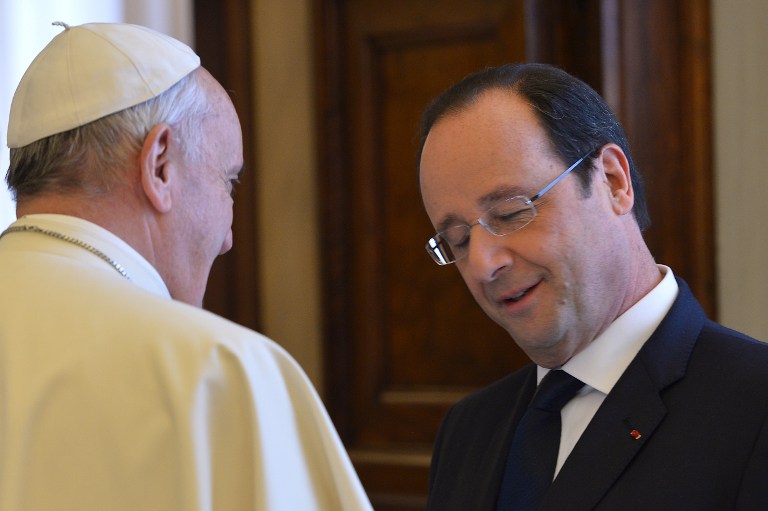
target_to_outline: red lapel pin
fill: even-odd
[[[629,434],[633,439],[638,440],[642,437],[642,435],[639,430],[636,429],[632,424],[629,419],[630,418],[626,418],[623,422],[630,428],[630,430]]]

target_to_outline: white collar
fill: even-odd
[[[587,386],[608,394],[633,359],[667,314],[678,294],[678,286],[671,269],[663,265],[657,265],[664,276],[659,284],[640,300],[621,315],[601,334],[584,349],[573,357],[560,368],[584,382]],[[538,382],[549,370],[541,367],[537,367]]]
[[[134,284],[152,293],[169,298],[171,297],[167,287],[156,269],[140,254],[124,241],[109,231],[95,224],[80,218],[71,216],[54,214],[34,214],[23,216],[13,223],[11,227],[17,226],[32,225],[77,239],[97,249],[113,259],[123,267]],[[84,253],[88,253],[87,249],[82,249]]]

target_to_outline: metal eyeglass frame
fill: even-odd
[[[515,199],[523,199],[523,203],[531,209],[533,215],[527,223],[517,228],[505,233],[501,234],[495,231],[484,219],[485,215],[491,210],[498,206],[498,203],[487,210],[472,224],[465,224],[469,231],[473,227],[478,224],[492,234],[498,236],[505,236],[523,228],[529,224],[537,214],[537,212],[533,202],[539,199],[548,191],[585,160],[589,156],[595,151],[593,150],[585,154],[532,197],[518,196],[510,197],[499,203],[501,203]],[[457,258],[453,255],[453,251],[450,244],[444,239],[443,234],[445,230],[437,233],[427,241],[425,248],[434,261],[439,265],[446,265],[451,264],[464,257]],[[449,250],[445,251],[442,247],[448,245]]]

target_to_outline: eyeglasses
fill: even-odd
[[[525,227],[538,215],[533,202],[539,199],[549,190],[586,159],[594,151],[590,151],[579,159],[551,182],[531,198],[524,196],[514,196],[506,199],[487,210],[471,225],[465,224],[453,226],[436,234],[428,240],[425,248],[435,262],[439,265],[447,265],[455,262],[467,256],[469,249],[469,240],[472,227],[479,224],[494,236],[505,236]]]

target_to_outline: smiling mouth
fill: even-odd
[[[511,302],[515,303],[519,301],[527,294],[529,290],[525,290],[514,296],[505,299],[505,302]]]
[[[534,285],[519,292],[509,297],[503,299],[504,303],[517,303],[530,293],[534,289],[538,286]]]

